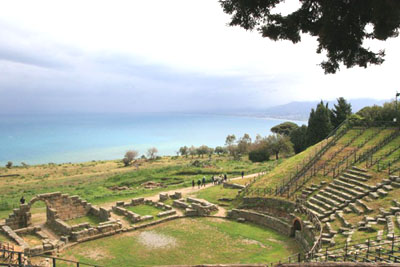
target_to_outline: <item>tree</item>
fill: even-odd
[[[215,153],[219,155],[222,154],[226,153],[226,149],[220,146],[217,146],[214,151]]]
[[[302,125],[302,126],[295,129],[290,133],[290,140],[293,144],[293,147],[294,151],[296,154],[301,152],[307,148],[307,127],[306,125]]]
[[[283,135],[275,134],[267,137],[266,141],[268,147],[271,152],[271,154],[274,154],[277,161],[279,158],[279,153],[291,153],[293,150],[293,145],[290,141],[289,137]]]
[[[289,136],[291,132],[299,127],[298,125],[292,122],[284,122],[282,123],[277,125],[271,128],[271,132],[275,133],[276,134],[284,135]]]
[[[147,152],[147,155],[149,159],[154,160],[156,157],[156,155],[158,152],[157,148],[153,147],[151,148],[149,148]]]
[[[135,150],[130,150],[126,152],[124,157],[123,160],[124,165],[126,166],[130,165],[133,160],[138,156],[138,152]]]
[[[200,155],[201,155],[202,159],[204,155],[209,154],[210,148],[208,146],[204,145],[203,145],[197,148],[197,154]]]
[[[246,133],[245,133],[242,138],[240,138],[237,144],[239,152],[242,154],[244,154],[248,153],[251,145],[251,137]]]
[[[234,144],[236,140],[236,136],[234,135],[228,135],[226,138],[225,145],[228,146],[232,145]]]
[[[230,155],[234,157],[234,158],[238,156],[237,155],[238,150],[236,144],[235,146],[236,136],[234,135],[228,135],[226,138],[225,144]]]
[[[332,126],[330,120],[330,112],[327,104],[325,105],[322,100],[317,106],[316,110],[312,109],[309,119],[308,124],[307,133],[308,145],[313,145],[326,138],[332,130]]]
[[[379,65],[383,63],[385,54],[382,50],[375,52],[363,46],[364,40],[369,39],[385,40],[392,37],[397,37],[400,26],[400,1],[396,0],[336,0],[332,1],[310,0],[300,0],[301,5],[297,10],[285,16],[274,12],[274,8],[285,0],[244,1],[240,0],[219,0],[224,12],[232,16],[229,26],[239,26],[247,30],[257,29],[263,37],[267,37],[275,41],[280,40],[289,40],[296,44],[301,41],[301,33],[305,33],[318,38],[319,45],[316,52],[320,54],[323,50],[327,52],[327,60],[322,62],[321,66],[326,73],[335,73],[339,68],[339,63],[343,63],[348,68],[358,66],[366,68],[369,63]]]
[[[10,169],[12,167],[13,163],[14,162],[8,161],[6,165],[5,164],[6,168]]]
[[[271,151],[266,144],[262,146],[259,146],[249,152],[249,160],[253,162],[261,162],[269,160],[271,155]]]
[[[189,148],[186,146],[182,146],[184,147],[180,147],[179,152],[182,156],[186,156],[187,157],[189,152]]]
[[[194,155],[196,155],[197,151],[197,150],[193,145],[189,148],[188,154],[189,152],[189,156],[190,154],[193,159]]]
[[[352,114],[352,111],[351,104],[346,101],[343,97],[341,97],[337,99],[337,104],[334,104],[334,108],[331,111],[331,121],[333,128],[336,128]]]

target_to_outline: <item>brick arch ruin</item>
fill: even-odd
[[[6,224],[12,229],[18,229],[27,227],[32,224],[31,219],[32,216],[30,210],[33,204],[38,201],[43,201],[46,205],[46,213],[47,219],[46,223],[50,225],[59,219],[64,221],[84,216],[90,212],[100,215],[100,210],[94,207],[88,202],[81,199],[77,196],[70,196],[67,194],[63,194],[59,192],[40,194],[34,197],[26,204],[21,204],[19,208],[13,210],[13,212],[6,220]],[[104,220],[109,218],[109,214],[103,211]]]

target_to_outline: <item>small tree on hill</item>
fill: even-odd
[[[138,152],[135,150],[130,150],[126,152],[124,157],[123,160],[124,165],[126,166],[130,165],[133,160],[138,156]]]
[[[218,146],[217,146],[214,151],[217,155],[223,154],[226,153],[226,149],[222,148],[224,147]]]
[[[179,152],[182,156],[186,156],[187,157],[189,152],[189,148],[186,146],[182,146],[184,147],[180,147]]]
[[[242,138],[240,138],[237,144],[239,152],[242,154],[247,154],[249,151],[251,144],[251,138],[247,133],[245,134],[244,134]]]
[[[153,160],[155,159],[158,152],[157,148],[153,147],[151,148],[149,148],[147,152],[147,155],[149,159]]]
[[[9,169],[12,167],[13,163],[14,162],[8,161],[6,165],[5,164],[6,168],[10,168]]]
[[[274,154],[277,161],[279,158],[279,154],[282,153],[291,153],[293,150],[293,145],[290,141],[289,137],[281,135],[275,134],[276,135],[271,135],[267,137],[266,141],[268,147],[271,152],[271,154]]]

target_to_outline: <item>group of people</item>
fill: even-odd
[[[213,185],[220,184],[223,182],[226,182],[228,179],[227,174],[222,174],[217,177],[213,176],[211,176],[211,183],[213,183]],[[196,183],[195,180],[192,180],[192,187],[194,188],[197,182],[197,184],[198,188],[205,187],[208,182],[205,176],[204,175],[202,179],[198,179]]]

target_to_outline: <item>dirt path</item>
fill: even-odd
[[[160,200],[159,199],[159,194],[162,193],[166,193],[170,195],[175,194],[173,193],[178,192],[182,193],[182,196],[185,196],[194,192],[195,192],[214,186],[212,183],[209,183],[204,186],[202,186],[199,188],[196,184],[195,187],[188,187],[184,188],[176,189],[160,192],[152,196],[146,197],[144,198],[156,201]],[[246,174],[243,178],[244,179],[249,178],[254,178],[259,176],[265,174],[265,172],[261,172],[253,174],[247,175]],[[111,208],[111,207],[116,205],[116,202],[108,202],[110,203],[105,203],[99,206],[106,208]],[[228,179],[228,183],[230,181],[238,180],[242,179],[242,177],[240,176]],[[125,200],[130,200],[131,198],[127,199]]]

